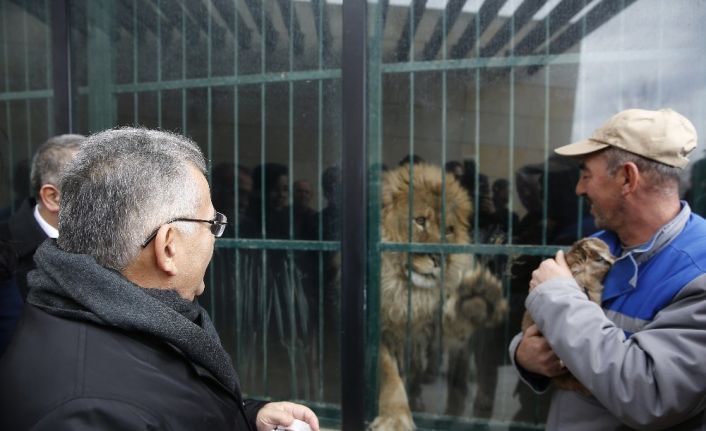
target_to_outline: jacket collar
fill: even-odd
[[[681,201],[681,211],[670,221],[661,227],[647,242],[629,250],[623,250],[616,233],[606,231],[601,236],[610,246],[612,254],[621,256],[615,262],[604,282],[604,291],[602,297],[603,301],[619,296],[637,287],[638,281],[638,266],[650,259],[662,250],[682,232],[692,212],[687,202]]]

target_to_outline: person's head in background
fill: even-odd
[[[424,158],[416,154],[412,155],[408,154],[398,162],[398,166],[402,166],[410,164],[410,162],[415,165],[421,163],[425,163],[425,162]]]
[[[506,208],[509,202],[509,180],[502,178],[495,180],[492,186],[492,197],[494,205],[496,209]]]
[[[306,208],[311,208],[311,204],[313,196],[313,192],[311,184],[305,180],[298,180],[294,182],[293,187],[294,200],[293,201],[295,207]]]
[[[259,200],[261,188],[264,186],[264,194],[266,201],[266,209],[268,212],[275,211],[280,211],[287,207],[289,199],[288,180],[288,170],[286,166],[278,163],[268,163],[256,167],[253,174],[255,197]],[[262,210],[260,208],[255,208],[256,213]],[[262,183],[264,178],[264,184]]]
[[[37,149],[32,160],[30,178],[32,192],[37,202],[39,213],[46,222],[56,228],[58,224],[59,205],[61,196],[60,179],[66,167],[73,159],[86,136],[75,134],[65,134],[56,136],[50,138]]]
[[[242,165],[238,165],[237,188],[238,186],[238,211],[241,217],[245,216],[249,208],[253,191],[253,181],[251,169]]]
[[[464,169],[462,164],[458,161],[450,161],[446,163],[445,168],[447,174],[451,174],[456,180],[460,182],[464,174]]]

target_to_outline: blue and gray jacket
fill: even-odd
[[[693,213],[684,201],[680,213],[643,245],[631,250],[623,250],[615,234],[604,231],[596,235],[609,244],[614,255],[620,256],[604,281],[602,307],[588,300],[573,278],[554,279],[541,284],[528,295],[526,305],[543,335],[574,376],[586,386],[594,396],[588,397],[569,391],[555,391],[547,422],[547,430],[602,430],[657,429],[701,430],[706,427],[706,297],[706,220]],[[522,379],[538,392],[548,388],[548,379],[527,372],[516,365]],[[510,344],[510,355],[514,364],[514,353],[522,337],[519,333]]]

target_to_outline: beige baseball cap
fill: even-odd
[[[689,162],[688,155],[693,151],[697,144],[697,135],[693,124],[686,118],[672,109],[662,109],[657,111],[638,109],[629,109],[620,112],[612,117],[608,121],[595,131],[591,137],[585,140],[560,147],[554,150],[557,154],[567,156],[579,156],[595,152],[611,146],[675,167],[684,168]]]

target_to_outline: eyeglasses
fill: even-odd
[[[159,228],[164,225],[176,222],[198,222],[209,223],[211,232],[216,238],[221,237],[227,224],[227,218],[223,213],[216,212],[214,219],[210,220],[185,218],[178,218],[172,219],[155,229],[153,233],[141,244],[144,249],[157,235]]]

